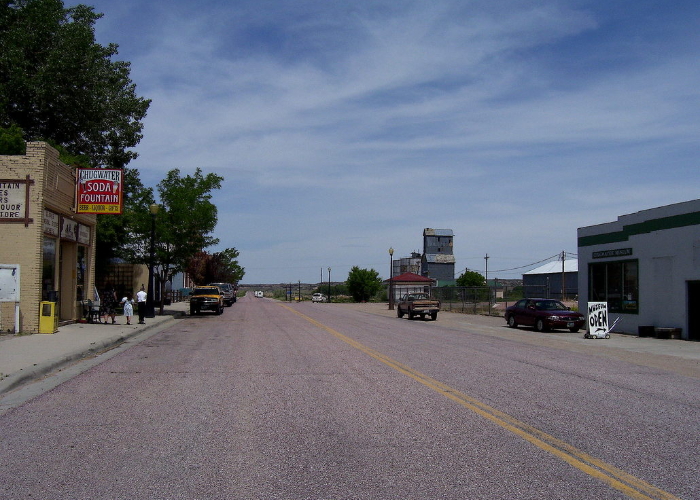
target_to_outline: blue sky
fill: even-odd
[[[388,278],[390,246],[398,258],[421,250],[424,227],[453,229],[456,268],[484,271],[484,255],[489,254],[489,277],[516,278],[525,270],[503,271],[536,262],[563,251],[576,253],[576,228],[612,221],[619,215],[700,197],[700,3],[696,1],[380,1],[227,1],[101,0],[87,3],[105,15],[96,25],[97,42],[119,44],[119,59],[130,61],[138,94],[153,100],[135,162],[146,186],[155,186],[172,167],[188,174],[198,167],[226,178],[213,200],[219,208],[218,249],[237,247],[247,283],[316,282],[330,265],[333,280],[344,280],[353,265],[373,269]]]

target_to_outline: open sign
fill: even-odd
[[[587,338],[610,338],[610,331],[608,319],[608,306],[607,302],[588,302],[588,314],[587,318],[588,326],[588,331],[585,336]]]

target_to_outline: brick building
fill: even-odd
[[[19,302],[8,301],[9,295],[0,288],[0,329],[5,332],[16,330],[26,333],[37,333],[39,329],[40,304],[42,300],[56,302],[56,314],[61,321],[75,321],[82,316],[82,300],[93,298],[95,259],[95,215],[75,213],[75,173],[73,168],[60,162],[58,152],[44,142],[28,142],[25,155],[0,155],[0,224],[2,228],[0,243],[0,269],[6,277],[19,275]],[[0,275],[0,284],[6,282]]]

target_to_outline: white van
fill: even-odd
[[[259,298],[263,298],[263,291],[255,291],[254,293],[255,297]]]

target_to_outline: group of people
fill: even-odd
[[[109,284],[105,289],[102,295],[101,309],[102,321],[104,324],[108,324],[108,318],[111,318],[111,323],[116,325],[116,308],[120,302],[123,306],[124,315],[126,318],[126,325],[131,325],[131,320],[134,314],[134,304],[136,301],[139,319],[138,324],[145,324],[145,318],[147,294],[143,285],[136,295],[136,300],[134,300],[132,293],[128,292],[119,302],[116,292]]]

